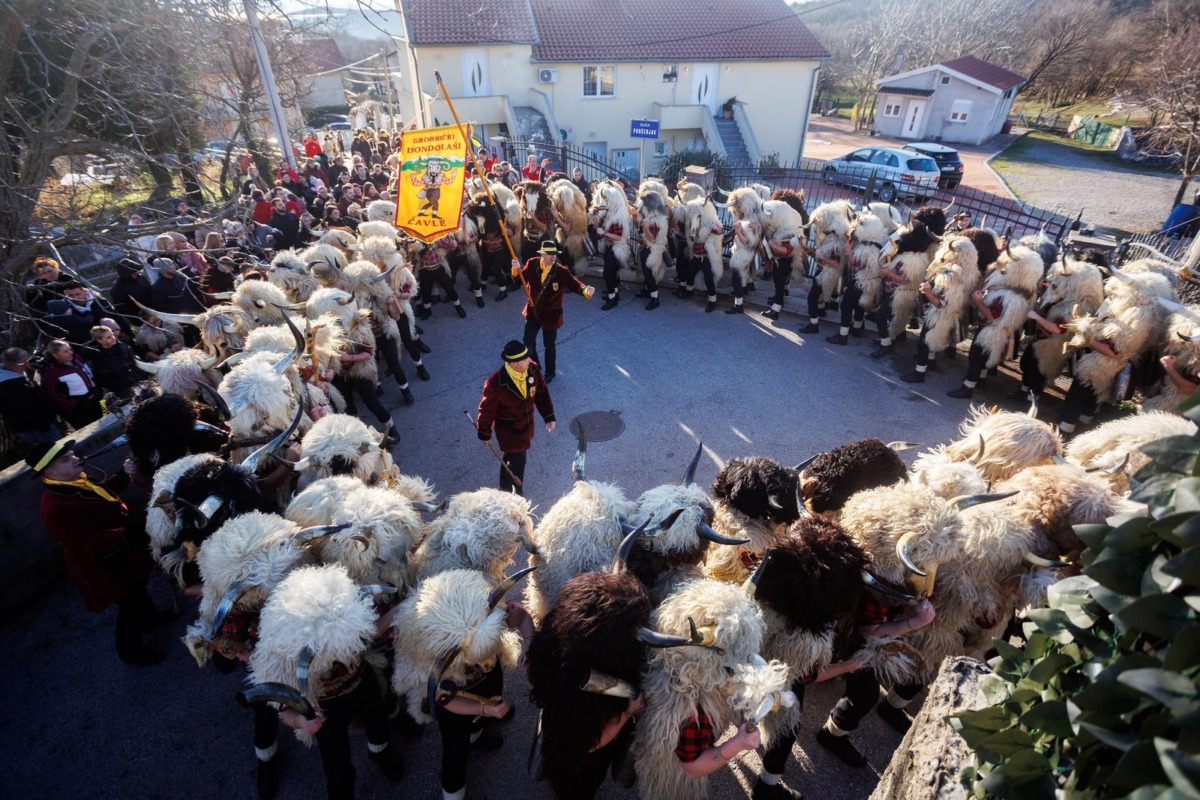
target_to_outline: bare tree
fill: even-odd
[[[1157,151],[1175,155],[1182,178],[1175,200],[1176,204],[1183,202],[1190,183],[1200,169],[1200,22],[1193,21],[1168,32],[1160,41],[1156,58],[1148,70],[1145,101],[1159,122],[1150,131],[1145,144]]]

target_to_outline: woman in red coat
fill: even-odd
[[[72,450],[74,440],[63,442],[37,444],[26,458],[26,463],[41,480],[46,490],[41,499],[40,518],[47,532],[61,544],[68,573],[80,592],[89,611],[99,613],[115,602],[118,606],[116,644],[119,657],[126,663],[144,666],[160,662],[165,656],[164,652],[145,647],[141,636],[154,618],[154,609],[146,588],[152,565],[145,543],[132,541],[125,531],[129,512],[117,493],[130,482],[123,471],[97,484],[90,481],[82,468],[82,462]]]
[[[535,406],[543,418],[548,432],[555,430],[555,415],[548,389],[537,364],[530,358],[528,350],[522,342],[512,339],[506,345],[502,354],[504,366],[491,375],[485,383],[478,411],[477,428],[479,440],[490,443],[493,426],[503,455],[499,485],[500,491],[514,491],[523,495],[522,486],[527,452],[531,446],[534,433],[534,421],[533,414]]]

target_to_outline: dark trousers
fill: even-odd
[[[1043,374],[1034,349],[1034,344],[1030,343],[1022,354],[1020,361],[1021,375],[1021,384],[1036,395],[1042,394],[1048,381],[1048,377]]]
[[[707,295],[711,298],[716,296],[716,286],[713,268],[706,254],[702,256],[694,255],[692,259],[694,268],[693,279],[701,273],[703,273]]]
[[[730,274],[732,287],[732,293],[734,298],[743,298],[745,293],[745,286],[741,276],[736,270],[731,270]]]
[[[397,347],[397,342],[391,338],[382,336],[377,339],[377,349],[382,356],[398,386],[402,388],[408,385],[408,381],[400,363],[400,358]],[[402,331],[407,330],[407,321],[403,319],[398,322]],[[414,360],[419,360],[420,354],[418,350]]]
[[[458,303],[459,297],[454,287],[453,279],[442,267],[436,269],[422,270],[419,283],[419,297],[422,305],[428,307],[431,303],[434,285],[439,286],[445,294],[448,301]]]
[[[879,698],[880,685],[871,669],[861,669],[847,676],[843,695],[831,712],[831,717],[835,725],[843,731],[851,731],[857,728],[860,722],[875,705]],[[901,697],[910,700],[920,692],[922,685],[898,685],[892,690]]]
[[[977,382],[986,367],[987,357],[982,348],[977,341],[973,341],[969,351],[968,358],[967,372],[964,381]]]
[[[676,280],[682,286],[693,286],[696,272],[693,260],[689,250],[683,242],[678,245],[675,262],[676,272]]]
[[[639,254],[642,275],[645,283],[645,290],[652,293],[658,291],[658,286],[652,271],[647,265],[650,249],[645,247],[640,249]]]
[[[852,321],[862,323],[865,313],[859,302],[862,295],[862,290],[852,283],[843,290],[840,306],[840,325],[846,328],[851,327]]]
[[[928,328],[924,323],[916,344],[916,365],[924,367],[928,365],[931,360],[931,355],[926,339]]]
[[[254,704],[253,710],[254,716],[254,745],[256,749],[265,750],[270,748],[276,743],[279,724],[278,711],[266,703]]]
[[[520,245],[520,259],[522,264],[526,263],[531,259],[537,256],[540,245],[540,240],[532,240],[522,237]]]
[[[881,339],[889,337],[888,330],[892,319],[893,313],[892,307],[893,297],[892,291],[885,288],[881,294],[880,302],[875,312],[875,318],[879,335]]]
[[[1060,412],[1061,422],[1072,424],[1077,424],[1082,416],[1093,416],[1097,413],[1099,402],[1095,391],[1090,387],[1075,377],[1065,397]]]
[[[505,492],[511,491],[523,496],[523,486],[518,486],[514,484],[509,474],[509,470],[523,483],[526,463],[527,451],[516,453],[503,453],[503,462],[509,466],[507,470],[502,466],[500,470],[499,489]]]
[[[408,320],[407,315],[403,314],[397,322],[401,343],[414,362],[420,362],[421,358],[421,352],[416,346]],[[389,341],[386,337],[382,337],[379,341],[381,343]],[[394,341],[392,346],[394,350]],[[390,361],[388,366],[391,367]]]
[[[354,798],[355,771],[352,763],[348,728],[353,718],[360,718],[366,730],[368,742],[379,745],[390,741],[389,723],[377,683],[369,669],[365,669],[357,687],[349,693],[320,703],[326,720],[316,735],[321,761],[325,772],[328,798],[337,800]]]
[[[782,306],[784,300],[784,296],[793,266],[793,257],[777,259],[771,275],[774,288],[774,293],[770,301],[773,306]]]
[[[606,295],[610,297],[618,293],[620,284],[619,277],[620,263],[613,251],[612,243],[608,241],[603,254],[603,277],[605,284]]]
[[[807,306],[810,319],[818,319],[822,317],[824,313],[824,309],[822,300],[823,296],[823,291],[819,281],[814,278],[811,285],[807,300]]]
[[[100,403],[101,395],[98,389],[91,394],[72,398],[75,404],[74,410],[61,414],[73,428],[78,429],[98,420],[104,413]]]
[[[547,379],[556,375],[556,347],[557,329],[544,329],[534,316],[526,317],[523,338],[523,342],[528,350],[532,359],[544,367],[544,375]],[[537,333],[541,331],[545,349],[545,361],[539,360],[537,350]]]
[[[116,602],[118,609],[115,630],[116,649],[120,658],[126,660],[137,657],[143,649],[143,634],[150,625],[154,614],[153,604],[145,586],[140,586]]]
[[[442,742],[441,785],[444,792],[454,793],[466,786],[467,762],[471,735],[482,728],[482,719],[455,714],[440,709],[436,718]],[[474,686],[466,687],[466,691],[485,697],[500,696],[503,692],[503,671],[497,666]]]
[[[501,289],[509,289],[513,284],[511,273],[511,261],[506,250],[501,249],[494,251],[483,250],[481,254],[484,271],[484,283],[489,275],[497,287]]]
[[[765,752],[762,759],[764,771],[777,775],[782,775],[785,771],[786,764],[797,738],[795,730],[778,735]],[[800,680],[795,680],[790,688],[796,696],[798,704],[802,709],[806,684]]]
[[[557,798],[561,800],[593,800],[611,767],[616,778],[624,759],[633,758],[628,752],[632,744],[634,732],[634,724],[628,723],[614,739],[602,748],[584,755],[573,763],[568,775],[548,764],[546,771],[547,778]]]
[[[375,390],[375,386],[370,380],[363,378],[354,379],[342,376],[334,376],[333,383],[346,400],[346,413],[353,416],[357,414],[356,394],[376,417],[379,422],[384,423],[390,420],[390,415],[377,396]]]
[[[450,254],[447,259],[451,269],[451,280],[453,281],[460,271],[466,275],[469,283],[469,288],[473,292],[481,289],[480,278],[478,271],[474,264],[467,256],[456,251]]]

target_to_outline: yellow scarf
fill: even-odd
[[[544,261],[539,259],[541,285],[545,287],[547,283],[548,277],[553,270],[554,264],[549,264]]]
[[[518,372],[512,368],[512,366],[506,363],[504,366],[506,371],[524,400],[528,398],[527,383],[527,371],[523,372]]]
[[[48,485],[56,485],[69,486],[89,490],[93,492],[103,499],[109,502],[120,502],[118,498],[112,495],[100,486],[91,482],[85,474],[81,473],[79,477],[73,481],[57,481],[43,476],[43,482]]]

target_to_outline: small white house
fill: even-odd
[[[1023,76],[970,55],[915,70],[899,73],[876,81],[878,96],[875,119],[875,130],[879,135],[915,140],[978,145],[1000,133],[1019,90],[1026,80]]]

